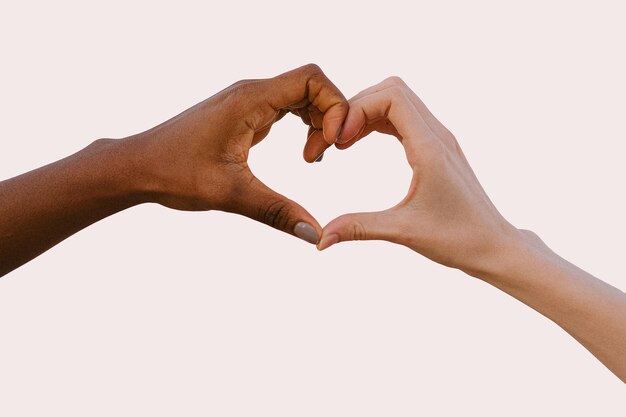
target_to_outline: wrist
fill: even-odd
[[[150,171],[147,165],[147,159],[140,142],[131,138],[119,139],[104,139],[96,140],[83,150],[88,163],[98,178],[96,186],[99,187],[103,198],[117,202],[128,207],[139,204],[153,201],[157,187],[151,179]]]
[[[476,256],[468,267],[461,268],[465,273],[483,280],[490,280],[507,274],[513,264],[519,262],[523,258],[534,254],[543,243],[536,234],[528,230],[520,229],[511,226],[505,230],[501,231],[481,256]]]
[[[486,256],[471,267],[462,270],[470,275],[492,284],[500,284],[505,285],[512,284],[521,271],[540,260],[544,261],[549,259],[553,253],[537,235],[530,230],[512,228],[505,233],[503,233]]]
[[[149,202],[180,210],[207,210],[213,208],[211,199],[213,197],[211,186],[212,182],[210,172],[212,166],[210,162],[205,162],[202,170],[194,169],[193,151],[183,149],[174,141],[163,140],[164,136],[152,130],[147,132],[122,139],[112,141],[113,152],[117,154],[120,162],[119,175],[117,179],[132,198],[141,203]]]

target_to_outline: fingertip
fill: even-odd
[[[351,111],[343,122],[341,130],[334,145],[344,145],[355,141],[364,130],[366,126],[367,122],[362,112],[355,112]],[[343,147],[339,149],[346,149]]]
[[[344,143],[335,143],[335,148],[339,150],[344,150],[352,146],[356,141],[352,140],[350,140]]]
[[[340,137],[344,124],[349,112],[349,106],[347,101],[342,101],[334,105],[325,113],[323,121],[324,140],[330,145],[334,144]]]
[[[322,228],[318,221],[303,207],[296,202],[278,193],[267,186],[256,177],[252,175],[252,181],[246,179],[241,186],[241,192],[237,193],[237,197],[230,204],[228,211],[241,214],[310,243],[316,246],[322,234]]]
[[[296,224],[293,231],[295,236],[309,243],[313,244],[317,244],[319,238],[318,233],[314,226],[306,222],[302,221]]]
[[[344,144],[348,142],[352,139],[353,135],[345,134],[346,130],[344,129],[345,123],[341,126],[341,128],[337,136],[337,138],[335,142],[335,145],[339,145]]]
[[[317,245],[317,250],[322,251],[328,248],[337,243],[339,243],[340,239],[339,235],[334,233],[329,233],[331,234],[323,235],[322,237]]]
[[[343,130],[343,125],[344,127],[345,119],[344,122],[340,125],[338,130],[336,134],[335,141],[334,140],[335,144],[340,138]]]
[[[303,157],[306,162],[311,163],[316,162],[320,157],[327,150],[329,146],[325,141],[322,136],[322,130],[313,130],[308,136],[307,141],[304,147],[303,152]]]
[[[323,137],[325,142],[329,145],[335,144],[341,132],[343,123],[343,119],[337,119],[335,120],[331,120],[327,122],[324,122],[323,133]]]

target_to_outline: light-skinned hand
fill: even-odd
[[[392,77],[359,93],[349,101],[350,109],[336,147],[345,150],[374,131],[395,136],[404,148],[408,162],[413,172],[412,180],[406,197],[392,208],[379,212],[345,214],[333,220],[325,227],[318,248],[323,250],[339,242],[355,240],[385,240],[404,245],[441,264],[469,271],[491,265],[500,247],[519,231],[503,218],[488,197],[474,174],[454,136],[435,118],[416,94],[399,77]]]

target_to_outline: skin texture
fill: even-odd
[[[350,110],[336,145],[340,149],[346,149],[373,131],[394,135],[404,148],[413,176],[407,196],[397,205],[381,212],[348,214],[338,217],[325,226],[317,249],[324,250],[338,242],[377,239],[401,244],[441,264],[458,269],[483,280],[511,295],[552,320],[575,338],[622,380],[626,383],[626,294],[583,271],[555,254],[533,232],[517,229],[506,221],[489,199],[476,177],[455,138],[430,112],[414,92],[400,78],[392,77],[360,93],[350,100]]]
[[[626,382],[626,295],[557,256],[532,232],[516,229],[502,217],[483,190],[453,135],[432,115],[418,97],[396,76],[358,94],[349,103],[316,65],[308,65],[270,79],[240,81],[151,130],[123,139],[100,139],[72,156],[0,183],[0,277],[13,270],[78,231],[103,218],[140,203],[153,202],[178,210],[221,210],[241,214],[316,244],[321,251],[341,241],[380,239],[402,244],[441,264],[460,269],[499,288],[558,323],[621,379]],[[378,213],[353,213],[336,218],[323,229],[303,207],[265,186],[250,170],[247,163],[249,149],[266,137],[272,125],[291,111],[310,126],[303,154],[306,161],[320,160],[329,145],[345,150],[374,130],[395,136],[401,142],[414,175],[407,196],[394,207]]]
[[[270,189],[254,176],[247,164],[249,150],[267,136],[273,124],[290,112],[299,116],[309,127],[303,154],[306,162],[313,162],[335,141],[349,108],[345,98],[316,65],[308,65],[270,79],[240,81],[171,119],[143,133],[122,139],[100,139],[72,156],[0,183],[0,276],[8,273],[76,232],[105,217],[138,204],[152,202],[180,210],[220,210],[241,214],[316,244],[322,229],[317,221],[301,206]]]

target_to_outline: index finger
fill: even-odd
[[[328,79],[318,65],[309,64],[269,79],[264,83],[265,95],[270,106],[276,110],[302,108],[312,104],[323,114],[323,139],[328,147],[334,143],[340,133],[341,126],[348,113],[349,106],[345,97],[333,83]]]
[[[357,140],[374,130],[384,133],[392,132],[407,146],[406,140],[412,141],[432,136],[432,132],[405,92],[402,87],[393,87],[380,90],[373,89],[371,93],[358,95],[350,101],[350,110],[345,122],[337,146],[340,150],[350,146]],[[393,125],[388,127],[387,123]]]

